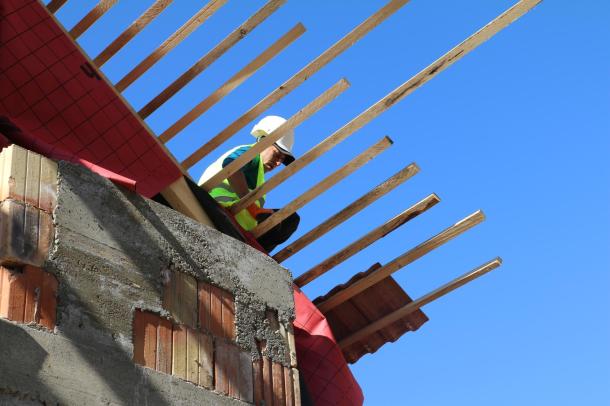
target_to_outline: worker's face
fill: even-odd
[[[261,158],[264,168],[264,172],[270,172],[282,163],[284,159],[284,155],[276,146],[272,145],[264,150],[261,154]]]

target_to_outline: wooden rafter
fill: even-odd
[[[78,38],[85,32],[100,18],[112,7],[116,4],[117,0],[101,0],[92,10],[69,31],[70,36],[74,39]]]
[[[160,141],[165,143],[170,140],[214,105],[225,97],[255,73],[259,69],[282,51],[305,32],[305,28],[300,22],[237,73],[228,80],[220,87],[173,124],[159,136]]]
[[[346,79],[343,78],[295,114],[273,132],[255,144],[255,145],[201,185],[205,189],[209,191],[225,179],[237,172],[251,160],[265,149],[272,145],[289,131],[291,131],[326,105],[337,97],[349,87],[349,83]]]
[[[410,0],[392,0],[332,46],[290,78],[244,114],[188,157],[182,164],[185,169],[189,169],[198,162],[262,113],[276,102],[285,96],[344,51],[356,42],[409,1]]]
[[[319,195],[338,182],[349,175],[379,154],[392,145],[392,140],[386,136],[372,146],[339,169],[311,188],[266,219],[251,231],[254,237],[257,238],[264,234],[292,214]]]
[[[407,166],[353,202],[337,213],[326,220],[274,255],[272,258],[278,262],[282,262],[301,250],[354,215],[407,180],[419,172],[418,166],[414,163]]]
[[[437,195],[431,194],[414,205],[405,210],[401,213],[347,246],[301,275],[294,281],[297,286],[302,287],[319,277],[357,253],[369,246],[379,239],[387,235],[412,219],[416,217],[435,205],[440,201]]]
[[[332,296],[317,306],[320,311],[324,313],[352,297],[409,264],[420,258],[426,254],[483,221],[485,217],[482,211],[479,210],[455,224],[403,254],[375,271],[366,277],[356,282],[345,289]]]
[[[225,53],[233,46],[244,38],[260,24],[284,4],[286,0],[271,0],[226,37],[210,51],[200,59],[191,67],[148,103],[138,112],[142,118],[146,118],[160,107],[164,103],[168,100]]]
[[[151,22],[164,10],[171,4],[173,0],[157,0],[141,15],[95,58],[93,60],[94,64],[99,67],[103,66],[111,58]]]
[[[114,86],[120,92],[122,92],[164,56],[174,48],[227,2],[227,0],[211,0],[182,26],[167,39],[154,51],[134,68]]]
[[[441,72],[531,9],[542,0],[522,0],[481,29],[420,72],[384,97],[327,138],[261,186],[255,189],[242,198],[232,209],[239,211],[251,204],[263,195],[268,193],[287,179],[325,153],[352,134]]]
[[[60,8],[64,6],[67,1],[68,0],[51,0],[47,6],[47,9],[52,13],[56,13]]]
[[[473,280],[499,267],[503,261],[498,257],[465,274],[435,290],[368,325],[360,330],[341,340],[338,345],[342,348],[346,348],[352,344],[359,341],[380,330],[390,325],[396,321],[419,309],[425,305],[468,283]]]

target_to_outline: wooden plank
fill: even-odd
[[[156,370],[170,375],[172,371],[172,324],[169,320],[159,317],[158,320],[158,330],[157,349]]]
[[[302,287],[319,277],[365,248],[372,244],[379,239],[387,235],[409,221],[427,210],[437,204],[440,200],[436,194],[431,194],[414,205],[408,208],[401,213],[342,249],[325,260],[310,269],[298,277],[295,281],[296,286]]]
[[[253,146],[200,186],[209,191],[220,184],[225,179],[238,172],[241,168],[266,149],[272,145],[287,133],[291,131],[337,97],[350,86],[349,82],[345,79],[341,79],[296,113],[270,134],[259,141]]]
[[[196,152],[202,159],[262,113],[305,81],[315,73],[355,43],[410,0],[392,0],[338,41],[264,98],[230,125],[215,136],[201,149]],[[187,170],[199,161],[189,157],[182,165]]]
[[[479,210],[463,219],[422,243],[396,258],[387,264],[376,270],[366,277],[359,280],[343,290],[332,296],[323,302],[317,305],[318,309],[323,313],[327,312],[331,309],[378,282],[407,265],[411,263],[460,234],[480,223],[485,219],[483,212]]]
[[[85,32],[100,18],[112,7],[116,4],[117,0],[101,0],[92,10],[69,31],[70,36],[75,40],[81,36]]]
[[[54,13],[58,11],[67,1],[68,0],[51,0],[47,6],[47,9],[52,13]]]
[[[182,176],[161,192],[162,195],[171,206],[177,211],[205,225],[215,228],[212,221],[203,209],[190,189],[184,178]]]
[[[198,281],[198,286],[199,310],[199,328],[203,331],[210,331],[210,324],[211,310],[210,295],[211,285],[205,282]]]
[[[211,0],[182,26],[168,38],[154,51],[134,68],[117,83],[115,87],[119,93],[123,91],[142,75],[152,66],[175,47],[184,39],[189,35],[228,1],[226,0]]]
[[[212,336],[204,333],[199,333],[199,385],[212,390],[214,383],[214,357],[213,340]]]
[[[416,310],[433,301],[500,266],[503,261],[499,257],[486,263],[470,272],[459,277],[437,289],[393,312],[372,323],[340,341],[339,344],[342,349],[368,336],[373,333],[382,329]]]
[[[222,290],[215,286],[211,285],[210,294],[211,292],[210,318],[210,322],[209,322],[211,334],[216,337],[223,337],[222,318]]]
[[[186,361],[186,380],[192,383],[197,384],[199,383],[199,356],[200,350],[199,333],[194,329],[187,327],[186,330],[186,354],[187,352]]]
[[[127,28],[111,43],[93,59],[94,64],[100,68],[141,31],[161,13],[166,8],[171,4],[173,0],[157,0]]]
[[[234,332],[235,328],[235,310],[234,297],[231,293],[227,291],[223,291],[222,294],[222,337],[230,340],[234,340],[235,336]]]
[[[268,193],[287,179],[312,162],[391,107],[471,51],[522,15],[542,0],[523,0],[501,15],[463,42],[458,45],[427,67],[374,104],[335,132],[274,176],[258,188],[254,189],[241,199],[239,203],[232,207],[236,210],[240,210],[255,202],[259,197]]]
[[[187,327],[179,324],[174,324],[173,327],[172,356],[172,373],[173,375],[186,380],[187,374]]]
[[[284,383],[283,368],[282,364],[276,362],[272,362],[273,399],[273,405],[285,405],[285,396]]]
[[[284,4],[286,0],[270,0],[260,9],[226,37],[210,51],[154,98],[141,109],[138,113],[142,118],[146,118],[184,87],[232,47],[245,37],[279,8]]]
[[[273,259],[280,263],[287,259],[356,214],[366,207],[398,186],[419,172],[419,168],[414,162],[407,166],[353,202],[337,213],[326,220],[274,255]]]
[[[386,136],[375,144],[333,173],[301,195],[273,214],[251,231],[256,239],[268,231],[316,197],[352,173],[392,145],[392,140]]]
[[[299,22],[289,31],[238,72],[229,79],[221,86],[163,132],[159,137],[160,142],[166,143],[195,120],[230,93],[254,74],[259,69],[276,56],[305,32],[305,27]]]

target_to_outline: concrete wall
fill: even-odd
[[[209,227],[197,223],[168,208],[134,194],[81,167],[63,162],[58,163],[55,178],[37,176],[27,165],[36,155],[14,146],[3,151],[0,162],[13,162],[1,175],[0,185],[37,185],[38,200],[21,196],[0,186],[1,205],[22,205],[46,215],[51,207],[53,227],[37,228],[15,224],[13,212],[0,210],[0,228],[5,238],[0,237],[0,263],[7,266],[7,280],[17,280],[23,264],[36,265],[55,276],[58,282],[55,327],[50,331],[35,323],[23,324],[25,320],[0,320],[0,404],[168,404],[238,404],[262,399],[260,392],[282,390],[282,401],[292,405],[298,395],[294,350],[290,344],[290,327],[294,314],[291,276],[288,271],[260,252]],[[134,364],[134,316],[137,308],[150,313],[169,326],[174,363],[180,350],[174,332],[184,327],[213,339],[215,349],[230,344],[240,355],[236,359],[254,361],[239,382],[250,379],[253,389],[239,400],[222,395],[216,386],[214,373],[209,390],[175,376],[176,365],[163,373]],[[201,310],[201,286],[212,286],[229,293],[234,313],[234,328],[228,337],[217,337],[201,325],[200,318],[184,319],[191,310],[196,316]],[[20,231],[24,240],[35,241],[34,253],[14,252],[14,235]],[[147,337],[135,337],[144,352],[157,356],[162,341],[157,334],[153,345]],[[174,287],[170,294],[172,275],[174,279],[188,282],[185,286],[195,286],[193,298],[190,290]],[[41,189],[52,196],[52,203],[45,206],[39,203]],[[6,283],[0,290],[0,302],[11,295]],[[47,259],[41,264],[40,253],[47,244]],[[45,242],[45,233],[51,233],[50,243]],[[280,371],[281,377],[275,379],[274,370]],[[41,159],[48,166],[53,166],[49,160]],[[256,368],[266,364],[266,370]]]

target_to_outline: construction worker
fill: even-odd
[[[264,150],[234,174],[230,176],[208,192],[220,204],[225,207],[230,207],[251,191],[262,185],[265,181],[264,174],[271,171],[281,164],[288,165],[295,160],[292,152],[294,141],[294,132],[290,131],[272,145]],[[300,218],[296,212],[257,239],[260,244],[267,252],[271,252],[275,247],[285,241],[296,231]],[[257,201],[235,215],[237,221],[244,230],[250,231],[277,210],[263,208],[266,196],[262,196]],[[200,186],[255,144],[236,147],[225,153],[204,171],[199,181]],[[278,116],[266,116],[252,128],[251,133],[258,141],[271,133],[283,124],[287,120]]]

